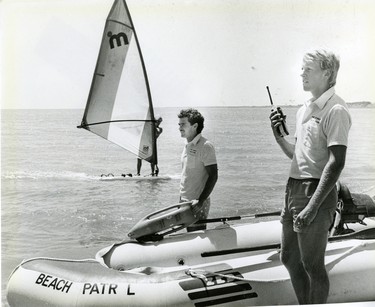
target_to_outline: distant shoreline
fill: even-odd
[[[347,102],[347,105],[350,107],[356,107],[365,108],[369,107],[371,108],[375,106],[373,103],[367,101],[363,101],[361,102]]]
[[[195,106],[193,107],[198,109],[203,108],[255,108],[270,108],[272,107],[268,105],[254,106],[245,105],[231,106],[225,105],[227,106]],[[347,105],[351,108],[375,108],[375,104],[371,102],[367,101],[363,101],[359,102],[347,102]],[[32,108],[28,109],[16,108],[1,108],[1,111],[12,110],[85,110],[82,108],[73,108],[75,109],[67,108],[56,109],[52,108],[50,109],[38,108]],[[191,106],[174,106],[162,107],[154,106],[155,109],[179,109],[188,108]],[[292,108],[300,107],[303,104],[295,105],[288,104],[284,105],[280,105],[278,106]]]
[[[375,104],[371,102],[366,101],[363,101],[359,102],[347,102],[348,107],[353,108],[375,108]],[[243,105],[245,106],[202,106],[196,108],[202,108],[271,108],[271,106],[247,106]],[[302,106],[302,104],[296,105],[291,105],[285,104],[287,105],[280,105],[278,106],[285,107],[296,108]],[[182,107],[160,107],[163,108],[184,108]]]

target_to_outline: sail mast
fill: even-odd
[[[153,161],[149,161],[155,164],[159,163],[158,162],[157,157],[157,147],[156,128],[156,124],[154,110],[152,100],[151,91],[150,89],[148,77],[144,60],[138,38],[132,19],[131,15],[126,2],[125,0],[122,0],[123,2],[129,17],[130,22],[134,33],[134,37],[139,51],[139,54],[142,65],[148,96],[149,102],[149,106],[152,123],[152,128],[153,126],[152,132],[153,136],[151,137],[155,140],[153,143],[153,150],[154,154],[153,157]]]

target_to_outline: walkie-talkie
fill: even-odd
[[[289,133],[286,124],[286,115],[284,115],[280,107],[276,107],[276,109],[279,114],[281,119],[282,119],[281,124],[281,125],[277,127],[277,131],[280,136],[283,137],[290,134]],[[272,109],[271,110],[273,111],[275,107],[273,103],[270,91],[268,86],[266,86],[271,104],[272,105]]]

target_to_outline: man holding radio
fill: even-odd
[[[312,93],[312,98],[297,111],[296,122],[295,142],[290,144],[280,133],[280,127],[284,118],[280,116],[278,110],[273,110],[270,115],[271,125],[275,139],[285,154],[292,160],[285,195],[285,202],[281,217],[282,229],[281,252],[281,260],[288,270],[299,304],[307,304],[326,303],[329,291],[329,281],[324,262],[325,251],[328,239],[328,232],[333,220],[337,202],[336,183],[344,167],[348,140],[348,135],[351,124],[351,118],[346,104],[335,92],[336,78],[340,63],[336,55],[331,52],[323,50],[317,50],[306,54],[303,59],[302,72],[301,76],[304,90]]]

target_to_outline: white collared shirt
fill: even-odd
[[[328,161],[329,155],[328,147],[336,145],[342,145],[347,146],[349,130],[351,126],[351,118],[346,104],[335,92],[333,87],[324,92],[316,101],[311,99],[307,102],[297,111],[296,122],[296,131],[295,136],[296,140],[295,149],[290,171],[290,177],[297,179],[312,178],[320,179],[324,168]]]
[[[191,200],[198,199],[203,190],[208,178],[208,174],[205,168],[207,166],[217,164],[215,150],[213,144],[200,134],[198,134],[193,140],[185,145],[181,158],[182,168],[182,172],[180,186],[180,196],[182,200],[190,201]]]

